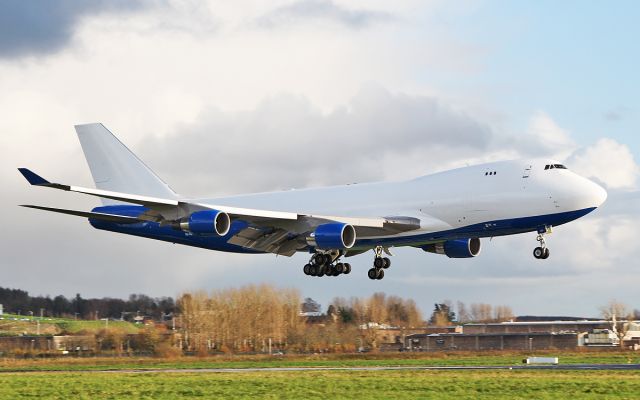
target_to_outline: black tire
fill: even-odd
[[[380,269],[384,267],[385,263],[382,257],[376,257],[373,264],[375,268]]]
[[[541,259],[544,253],[544,250],[541,248],[543,247],[536,247],[533,252],[533,256],[537,259]]]
[[[377,269],[373,268],[372,268],[368,270],[368,277],[373,280],[377,279]]]
[[[338,274],[340,274],[344,273],[345,268],[343,263],[338,263],[335,265],[335,269]]]
[[[386,269],[390,267],[391,265],[391,260],[389,258],[385,257],[383,258],[384,264],[383,268]]]
[[[317,276],[320,277],[321,277],[327,274],[327,269],[325,265],[321,265],[319,266],[318,267],[318,271]]]
[[[321,265],[325,264],[326,260],[326,258],[324,254],[321,254],[319,253],[314,256],[314,261],[317,265]]]
[[[383,269],[379,269],[378,271],[377,269],[377,274],[376,279],[379,280],[383,279],[384,277],[384,271]]]
[[[550,253],[549,249],[548,248],[544,248],[544,253],[543,251],[542,259],[547,259],[549,257]]]
[[[344,269],[343,274],[349,274],[351,271],[351,265],[348,263],[344,263]]]
[[[319,268],[317,265],[315,265],[311,264],[309,270],[309,275],[312,276],[317,276]]]
[[[303,271],[305,275],[310,275],[310,269],[311,265],[310,264],[306,264],[305,266],[304,264]]]

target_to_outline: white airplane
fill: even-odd
[[[375,255],[372,269],[367,270],[369,279],[382,279],[390,264],[391,247],[409,246],[454,258],[476,257],[480,252],[480,238],[535,232],[540,245],[533,250],[534,258],[545,259],[550,255],[544,237],[555,226],[570,222],[591,212],[606,200],[607,192],[595,183],[574,173],[557,161],[538,159],[495,162],[446,171],[403,181],[357,184],[206,199],[184,197],[177,194],[101,124],[86,124],[75,127],[97,189],[85,188],[50,182],[25,168],[18,169],[31,184],[101,197],[104,205],[88,212],[30,205],[26,207],[86,217],[94,228],[220,251],[246,253],[268,253],[291,256],[298,252],[308,252],[312,256],[303,269],[305,274],[313,276],[336,276],[350,273],[351,265],[341,259],[373,250]]]

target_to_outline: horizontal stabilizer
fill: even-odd
[[[137,218],[110,214],[91,212],[63,209],[47,207],[32,205],[20,205],[23,207],[42,210],[83,217],[96,219],[111,222],[122,224],[131,224],[143,222],[147,222]]]

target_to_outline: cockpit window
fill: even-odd
[[[547,164],[549,165],[545,165],[545,170],[554,169],[567,169],[567,167],[561,164]]]

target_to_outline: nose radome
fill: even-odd
[[[594,206],[597,207],[603,204],[607,198],[607,193],[605,189],[597,183],[590,181],[591,184],[589,189],[590,193],[589,195],[592,201]]]

